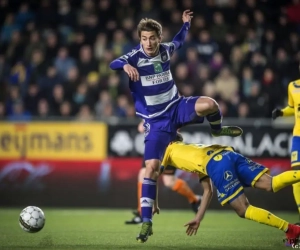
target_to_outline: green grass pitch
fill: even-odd
[[[42,208],[46,216],[46,223],[43,230],[34,234],[30,234],[23,231],[18,224],[18,219],[21,209],[0,209],[0,249],[18,250],[27,249],[44,249],[42,250],[55,249],[59,250],[68,249],[76,250],[79,249],[94,249],[103,250],[110,249],[114,250],[151,249],[168,249],[172,250],[181,249],[222,250],[226,249],[237,250],[266,250],[287,249],[283,245],[282,241],[284,234],[277,229],[238,218],[234,212],[230,211],[208,211],[200,227],[196,236],[189,237],[185,235],[184,223],[188,222],[194,215],[189,211],[162,210],[160,215],[154,215],[154,235],[150,237],[146,243],[142,244],[136,242],[135,237],[139,233],[140,226],[134,225],[125,225],[124,221],[130,218],[131,214],[129,210],[73,209],[52,209]],[[297,214],[287,213],[274,213],[293,223],[297,221]]]

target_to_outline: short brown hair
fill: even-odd
[[[144,18],[139,22],[139,23],[137,27],[138,35],[140,39],[141,37],[141,32],[144,31],[155,31],[159,37],[162,35],[162,27],[160,23],[152,19]]]

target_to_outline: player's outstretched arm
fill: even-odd
[[[204,190],[203,195],[200,206],[199,205],[198,211],[194,219],[189,222],[183,226],[187,226],[186,232],[188,236],[196,235],[198,229],[200,225],[200,223],[204,217],[206,211],[210,203],[211,199],[213,195],[213,190],[212,183],[210,178],[206,178],[201,181],[201,182],[203,189]]]
[[[289,106],[288,106],[283,109],[279,109],[277,108],[272,111],[272,119],[274,120],[279,117],[284,116],[293,116],[294,114],[294,108],[293,108]]]
[[[279,109],[277,108],[272,111],[272,118],[274,121],[277,117],[284,116],[293,116],[295,111],[294,108],[294,102],[292,90],[295,85],[295,83],[294,82],[290,82],[288,86],[288,106],[287,106],[283,109]]]
[[[190,27],[190,23],[192,18],[193,18],[192,14],[194,13],[189,10],[185,10],[183,13],[182,18],[183,23],[184,23],[181,29],[175,36],[172,41],[172,42],[175,46],[175,50],[180,48],[183,44],[185,40],[187,33]]]

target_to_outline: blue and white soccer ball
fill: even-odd
[[[34,233],[38,232],[44,227],[45,223],[45,216],[43,211],[39,208],[35,206],[28,206],[21,211],[19,219],[19,224],[20,226],[25,232]]]

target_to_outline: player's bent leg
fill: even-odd
[[[299,215],[299,219],[300,217],[300,182],[293,184],[293,192],[294,198],[298,209]],[[299,171],[300,169],[300,164],[298,165],[292,166],[292,169],[295,170]]]
[[[142,186],[145,175],[146,169],[144,166],[143,168],[141,168],[138,174],[138,179],[137,190],[137,194],[138,208],[137,210],[139,214],[139,218],[141,214],[140,197],[142,197]]]
[[[222,126],[222,115],[217,102],[213,99],[209,97],[199,97],[196,102],[195,105],[195,110],[198,116],[206,116],[206,117],[209,122],[211,127],[212,135],[216,137],[221,136],[229,136],[233,137],[240,136],[243,132],[241,128],[236,126]]]
[[[145,176],[146,168],[144,167],[145,168],[141,168],[138,174],[138,182],[143,182]]]
[[[174,191],[177,191],[172,189],[175,187],[176,180],[179,179],[172,174],[166,174],[164,173],[162,177],[163,182],[164,186],[165,186],[170,189]]]
[[[244,193],[243,193],[236,198],[230,202],[229,203],[231,206],[235,211],[239,217],[244,218],[245,218],[245,214],[248,207],[250,205]]]
[[[247,158],[239,154],[236,154],[237,158],[237,162],[238,164],[237,169],[241,180],[245,186],[250,187],[254,187],[262,189],[267,191],[271,191],[276,192],[287,186],[300,182],[300,171],[298,170],[292,171],[294,170],[287,171],[272,177],[266,173],[269,171],[266,167],[254,162]]]
[[[145,176],[143,180],[142,188],[142,192],[140,200],[142,217],[143,218],[143,222],[151,222],[152,216],[152,209],[154,202],[156,198],[156,182],[158,177],[158,173],[160,161],[156,159],[152,159],[150,160],[146,160],[145,163],[146,165]]]
[[[300,182],[300,170],[289,170],[291,171],[286,171],[280,174],[273,177],[272,180],[272,188],[275,193],[283,188]]]
[[[176,131],[168,132],[163,130],[159,128],[160,124],[152,124],[153,126],[145,120],[145,127],[149,127],[148,128],[145,133],[145,149],[144,156],[146,168],[145,175],[142,186],[142,194],[140,199],[141,209],[141,215],[143,222],[141,230],[139,234],[136,238],[137,241],[142,243],[147,241],[149,235],[153,234],[152,227],[152,210],[154,202],[156,199],[156,188],[158,176],[159,176],[160,160],[163,156],[166,149],[169,143],[175,139],[176,135]]]
[[[209,97],[202,96],[198,98],[195,104],[195,110],[198,116],[206,116],[217,112],[218,110],[219,112],[219,106],[217,102],[213,99]]]
[[[272,176],[268,175],[269,174],[264,173],[262,176],[257,179],[254,185],[255,188],[261,189],[266,191],[271,192],[273,191],[272,184]]]
[[[171,174],[164,174],[163,177],[163,181],[165,186],[181,195],[185,197],[191,205],[192,210],[196,213],[197,212],[201,202],[201,196],[194,193],[187,183],[187,182],[181,179],[176,177],[175,175],[170,173]]]
[[[150,159],[145,161],[146,166],[145,177],[143,181],[142,188],[142,194],[140,199],[141,209],[141,213],[143,222],[141,230],[139,234],[136,238],[137,242],[142,243],[146,242],[149,236],[153,234],[152,227],[152,209],[154,202],[156,198],[156,181],[158,177],[158,174],[160,162],[158,159]]]
[[[145,162],[146,166],[145,177],[143,178],[149,178],[155,180],[157,180],[158,176],[158,174],[157,172],[159,171],[160,161],[157,159],[152,159],[150,160],[146,160]]]
[[[242,194],[232,201],[230,203],[231,206],[241,218],[243,218],[274,227],[275,227],[285,232],[287,232],[287,231],[289,227],[289,223],[286,221],[274,215],[268,211],[254,206],[250,205],[245,195],[246,194]],[[300,229],[299,232],[300,234]]]

